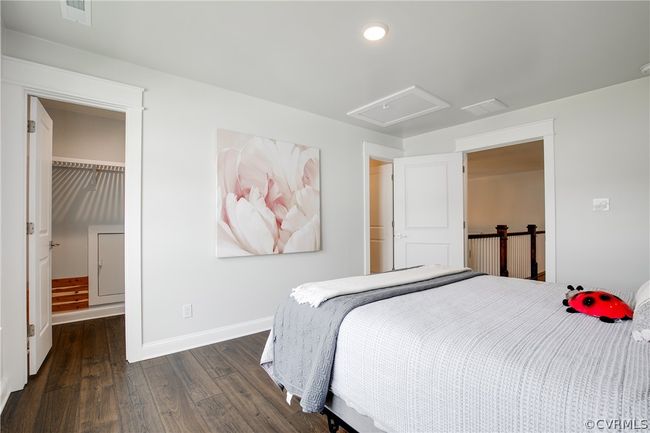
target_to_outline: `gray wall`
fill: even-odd
[[[650,211],[650,78],[647,77],[586,93],[405,139],[404,146],[407,155],[453,152],[455,148],[455,139],[498,129],[550,118],[555,118],[555,143],[557,278],[558,282],[575,283],[608,288],[637,287],[650,278]],[[610,197],[611,211],[602,213],[592,212],[592,198]]]
[[[536,224],[539,230],[544,230],[544,171],[528,171],[515,173],[469,178],[467,183],[466,218],[469,233],[495,233],[496,224],[506,224],[511,232],[525,231],[528,224]],[[471,167],[467,170],[471,173]]]
[[[92,171],[58,167],[54,167],[52,173],[52,241],[59,244],[52,252],[52,278],[65,278],[83,276],[88,276],[88,226],[93,225],[124,225],[124,173],[116,172],[98,171],[95,175]],[[70,111],[45,107],[53,121],[53,156],[104,161],[124,162],[125,121]]]
[[[125,122],[124,118],[115,118],[111,115],[104,115],[84,113],[71,110],[65,110],[52,107],[46,103],[45,107],[53,122],[53,156],[58,157],[64,157],[116,162],[124,162]]]
[[[272,316],[279,302],[289,294],[291,288],[304,281],[327,279],[363,273],[363,241],[362,144],[364,140],[400,148],[402,140],[306,112],[57,44],[7,30],[3,46],[3,54],[144,87],[143,138],[142,233],[143,323],[145,343]],[[220,259],[216,259],[216,131],[219,127],[321,148],[322,251],[314,253]],[[188,303],[194,306],[193,319],[182,319],[181,305]]]

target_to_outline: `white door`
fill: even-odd
[[[124,276],[124,233],[100,233],[98,236],[98,294],[101,302],[97,303],[115,302],[115,295],[119,295],[118,301],[123,301],[125,281]]]
[[[124,236],[124,227],[120,225],[88,226],[88,249],[89,305],[92,306],[111,303],[124,302],[125,298],[125,259]]]
[[[51,303],[51,228],[52,164],[52,120],[36,97],[30,97],[30,127],[33,126],[33,132],[29,132],[29,189],[28,212],[29,222],[33,224],[33,232],[28,237],[28,279],[29,301],[29,322],[33,327],[33,336],[29,337],[29,374],[36,374],[52,346]]]
[[[371,167],[369,175],[370,197],[370,235],[371,273],[383,272],[388,271],[393,269],[393,230],[392,226],[393,218],[393,199],[392,166],[391,162],[380,165]]]
[[[394,165],[395,249],[394,259],[396,269],[425,264],[439,264],[452,267],[464,267],[464,255],[463,222],[464,215],[463,202],[463,153],[452,153],[414,157],[398,158],[393,161]]]

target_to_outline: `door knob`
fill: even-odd
[[[60,246],[60,243],[55,243],[52,241],[49,242],[50,249],[54,248],[55,247]]]
[[[394,236],[394,238],[399,239],[407,238],[407,235],[402,233],[396,233]]]

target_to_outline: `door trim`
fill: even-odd
[[[125,149],[125,272],[126,350],[127,359],[132,362],[142,358],[141,223],[142,130],[142,103],[144,88],[137,87],[7,56],[2,56],[2,67],[2,226],[3,252],[12,251],[11,255],[2,254],[2,329],[3,375],[9,392],[22,389],[28,378],[26,358],[27,324],[25,295],[27,260],[26,256],[27,236],[25,231],[27,190],[27,97],[34,96],[124,112],[126,120]]]
[[[27,268],[28,291],[28,310],[27,315],[30,327],[35,332],[28,336],[29,354],[29,372],[34,375],[40,368],[52,346],[52,214],[52,172],[53,120],[38,98],[29,96],[29,118],[35,125],[33,133],[29,133],[27,138],[29,159],[27,164],[28,178],[28,194],[27,207],[28,221],[33,224],[31,235],[27,237],[28,263],[33,264]],[[45,306],[48,317],[44,319],[41,312]],[[44,167],[42,163],[47,163],[49,167]],[[45,208],[48,212],[44,212],[41,206]],[[47,234],[42,233],[45,228]],[[47,184],[45,189],[43,181]]]
[[[465,259],[464,229],[463,231],[464,205],[463,176],[462,172],[463,154],[459,152],[448,152],[411,156],[398,159],[394,161],[395,185],[394,203],[395,237],[402,239],[394,244],[395,269],[430,263],[428,257],[426,262],[409,262],[408,251],[408,246],[421,245],[445,247],[447,258],[447,265],[456,268],[463,268]],[[445,184],[445,192],[446,212],[444,212],[444,221],[432,222],[430,213],[426,213],[426,222],[422,223],[409,222],[410,209],[408,197],[409,188],[416,184],[407,182],[407,172],[423,168],[430,173],[442,166],[444,179],[439,185]]]
[[[369,169],[370,159],[374,159],[383,161],[392,162],[396,158],[405,156],[403,150],[363,141],[363,156],[362,160],[363,166],[363,231],[364,253],[364,275],[370,274],[370,186],[369,177],[370,173]]]
[[[544,146],[544,178],[545,200],[545,262],[546,282],[556,282],[556,208],[555,195],[554,118],[539,121],[514,126],[456,139],[455,143],[456,151],[466,153],[519,144],[537,140],[543,140]],[[465,173],[465,186],[467,183],[467,173]],[[467,210],[465,206],[465,221]]]

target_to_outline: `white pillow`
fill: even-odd
[[[634,310],[633,325],[633,338],[638,341],[646,341],[650,342],[650,280],[640,287],[636,294],[636,305]]]

